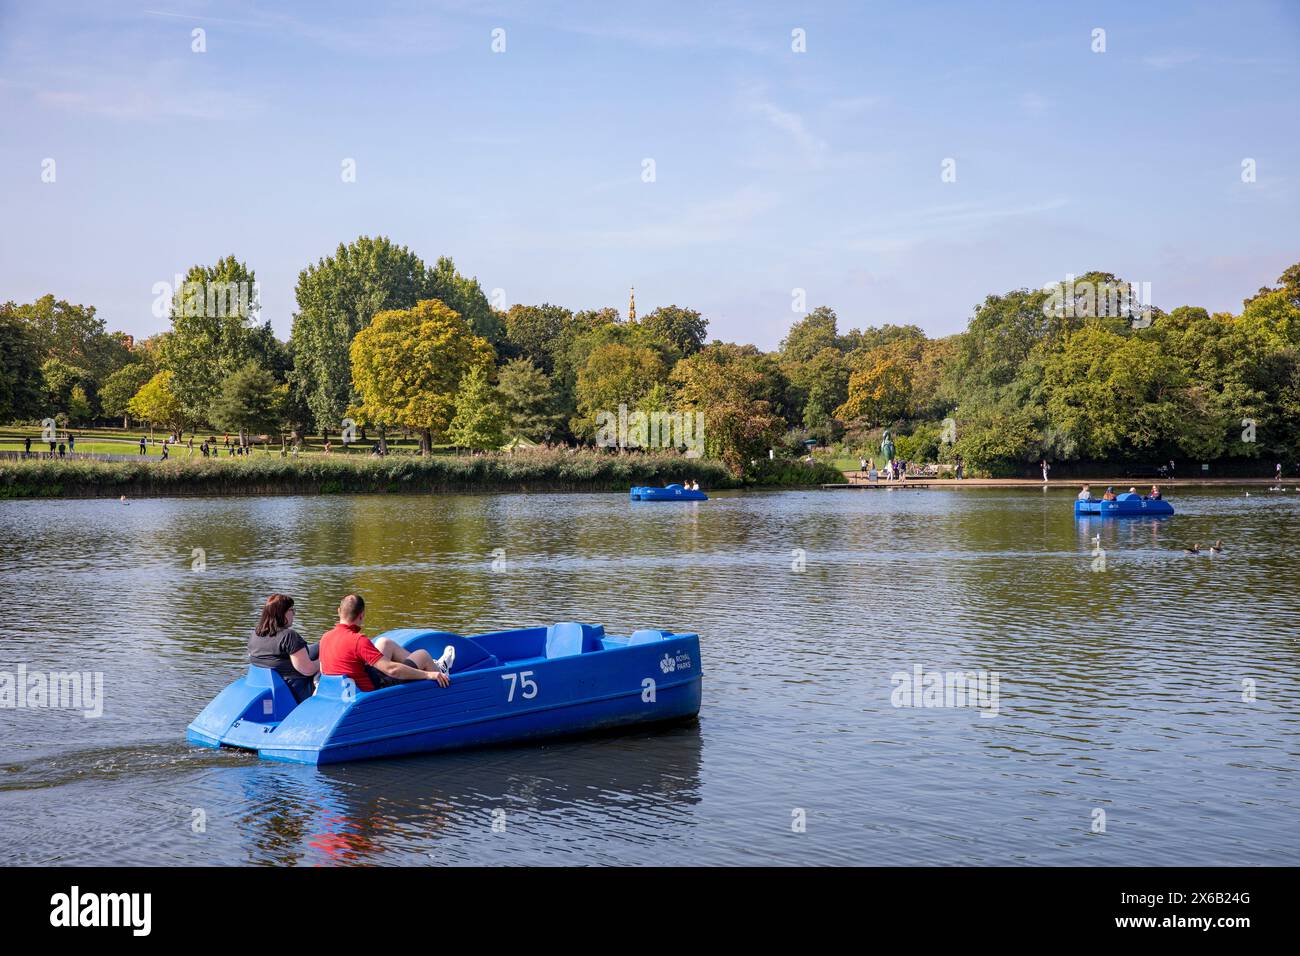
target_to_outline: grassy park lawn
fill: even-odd
[[[76,439],[75,452],[81,454],[108,454],[160,458],[165,431],[157,430],[147,444],[144,456],[139,455],[139,437],[151,438],[148,429],[74,428],[70,430]],[[38,426],[15,426],[0,428],[0,451],[23,451],[25,436],[32,436],[32,452],[49,452],[48,442],[41,441],[42,429]],[[369,455],[377,439],[357,441],[346,447],[336,435],[330,437],[331,454]],[[418,454],[419,442],[415,439],[390,439],[387,443],[390,452]],[[302,445],[302,454],[324,454],[324,440],[319,436],[307,436]],[[252,445],[255,455],[280,455],[279,438],[269,443]],[[188,453],[187,443],[191,434],[187,431],[181,444],[169,447],[169,458],[186,457]],[[212,437],[213,431],[195,433],[194,457],[201,457],[199,446],[204,437]],[[216,436],[222,458],[226,456],[223,433],[217,431]],[[448,453],[455,450],[448,447],[434,447],[434,453]],[[66,431],[59,429],[59,440],[66,444]]]

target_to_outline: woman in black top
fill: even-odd
[[[267,598],[258,623],[249,641],[249,659],[252,664],[278,671],[299,703],[313,694],[313,677],[318,673],[319,644],[308,645],[304,639],[292,626],[294,620],[293,599],[283,594],[273,594]]]

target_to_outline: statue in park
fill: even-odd
[[[888,430],[884,430],[880,450],[886,462],[890,461],[894,458],[895,446]]]

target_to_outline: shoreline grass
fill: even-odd
[[[720,462],[666,454],[622,454],[556,449],[514,454],[498,453],[470,456],[438,455],[426,457],[305,456],[301,457],[257,456],[238,458],[108,461],[43,459],[0,462],[0,499],[237,495],[469,492],[533,492],[626,491],[635,484],[661,485],[693,478],[707,491],[753,485],[794,487],[816,485],[826,480],[827,470],[794,462],[761,462],[755,474],[743,480],[732,477]]]

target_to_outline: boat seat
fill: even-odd
[[[284,718],[298,706],[298,702],[290,689],[278,672],[272,669],[250,664],[245,680],[248,686],[255,688],[269,688],[270,698],[260,698],[245,715],[245,719],[266,722],[277,721]]]
[[[665,640],[670,636],[669,632],[653,629],[642,629],[633,632],[628,642],[628,646],[632,646],[656,642]]]
[[[602,639],[604,635],[604,626],[596,626],[573,622],[561,622],[547,627],[545,646],[545,658],[550,659],[576,655],[603,649]]]

